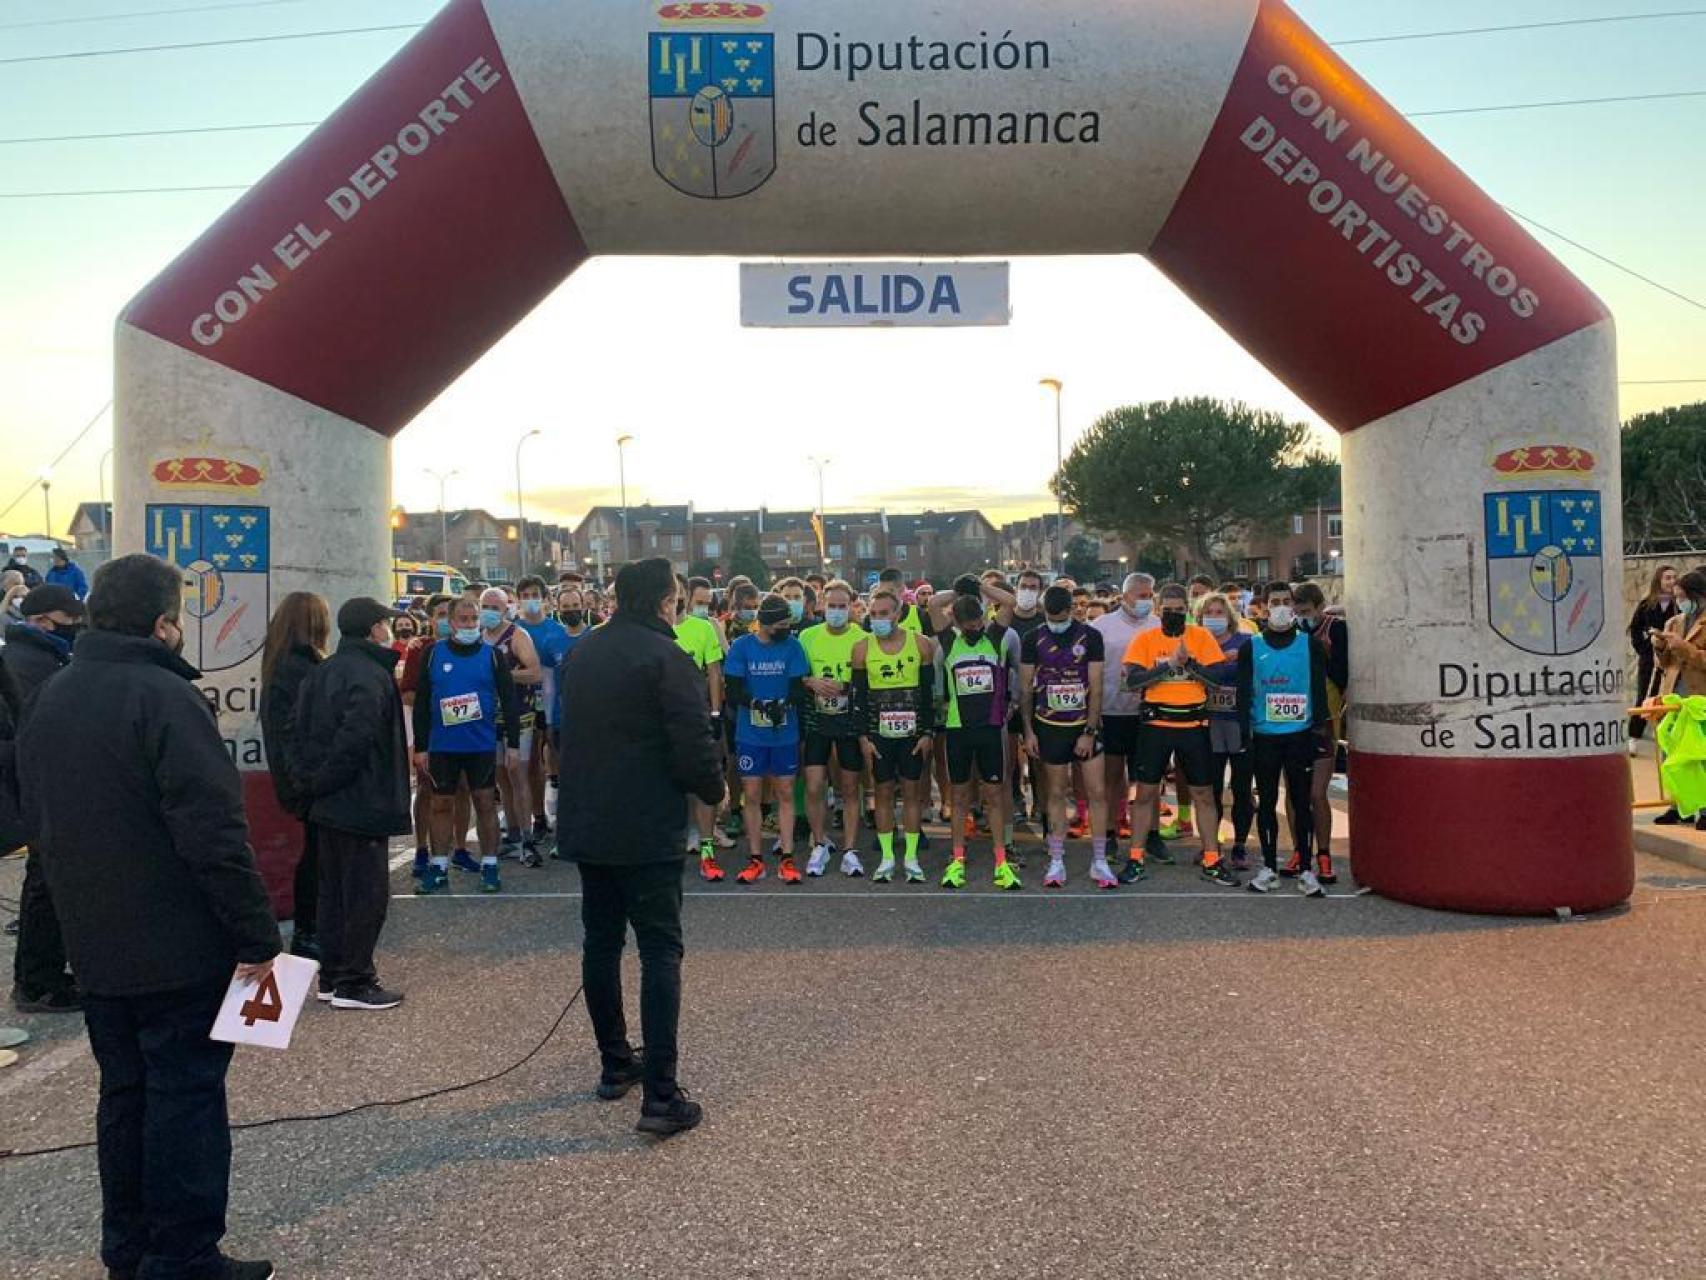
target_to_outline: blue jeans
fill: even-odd
[[[96,1142],[102,1191],[102,1260],[110,1270],[136,1274],[139,1280],[194,1280],[223,1274],[219,1243],[225,1233],[231,1156],[225,1081],[234,1046],[207,1038],[228,984],[223,980],[214,986],[142,996],[108,997],[85,995],[85,1021],[100,1075]]]

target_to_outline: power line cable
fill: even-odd
[[[1488,113],[1560,107],[1638,102],[1701,97],[1706,97],[1706,89],[1648,94],[1556,100],[1410,112],[1403,113],[1409,118],[1432,117]]]
[[[212,41],[182,42],[145,46],[132,46],[37,55],[0,59],[0,65],[13,65],[178,50],[186,50],[290,41],[361,34],[420,30],[425,24],[409,23],[357,28],[351,28],[221,39]]]
[[[323,121],[295,121],[234,125],[189,127],[85,134],[0,138],[0,145],[77,142],[81,141],[209,134],[315,127]]]
[[[1620,381],[1619,386],[1652,386],[1675,385],[1706,385],[1706,377],[1699,378],[1685,378],[1630,380]]]
[[[1454,37],[1638,21],[1706,16],[1706,9],[1583,17],[1473,28],[1464,28],[1360,38],[1329,42],[1335,47],[1399,42]]]
[[[246,0],[246,2],[230,2],[181,8],[157,9],[75,17],[66,17],[0,24],[0,31],[80,24],[136,18],[201,13],[223,10],[255,9],[308,2],[305,0]]]
[[[95,425],[112,408],[113,402],[110,398],[73,438],[69,444],[49,463],[46,469],[50,470],[58,465],[82,440]],[[3,519],[37,488],[40,480],[32,480],[4,510],[0,510],[0,519]],[[51,537],[51,530],[43,531]]]
[[[1562,233],[1507,206],[1506,211],[1519,219],[1611,267],[1702,311],[1706,311],[1706,303],[1671,288],[1581,243]]]
[[[90,196],[119,196],[195,192],[219,192],[248,191],[254,184],[234,184],[230,185],[180,186],[134,188],[0,193],[0,199],[64,198]]]

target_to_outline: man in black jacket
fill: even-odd
[[[75,1012],[81,1008],[74,979],[68,971],[66,951],[38,847],[29,854],[20,896],[18,940],[14,960],[13,1004],[19,1011],[38,1013]],[[40,693],[51,677],[70,664],[73,644],[82,627],[84,604],[65,586],[45,584],[28,591],[21,603],[23,622],[10,625],[5,630],[6,645],[0,649],[0,665],[9,677],[18,699],[18,728],[27,720]]]
[[[390,626],[399,613],[368,597],[346,601],[338,612],[339,649],[302,683],[291,749],[291,772],[309,798],[308,818],[319,832],[320,884],[318,934],[321,953],[320,998],[340,1009],[390,1009],[404,998],[379,986],[373,954],[389,908],[388,838],[412,831],[408,755]]]
[[[280,939],[249,844],[240,780],[207,701],[191,683],[200,673],[180,658],[182,583],[177,569],[147,555],[128,555],[98,569],[89,606],[91,629],[77,644],[75,662],[43,688],[17,742],[27,829],[46,851],[44,866],[83,996],[88,1037],[100,1072],[97,1135],[103,1203],[102,1256],[111,1276],[219,1277],[223,1280],[266,1280],[271,1264],[234,1262],[220,1254],[231,1167],[225,1080],[233,1046],[207,1038],[231,977],[258,982],[270,972]]]
[[[707,689],[691,658],[676,643],[673,627],[676,584],[670,562],[659,557],[625,566],[616,577],[617,612],[606,625],[586,635],[562,670],[562,725],[598,725],[598,733],[565,734],[561,764],[560,844],[582,872],[583,974],[586,1003],[603,1063],[598,1096],[617,1100],[643,1080],[645,1096],[638,1128],[665,1136],[695,1127],[703,1112],[675,1082],[683,948],[681,925],[683,844],[689,792],[714,807],[724,795],[721,761],[711,726]],[[629,924],[633,925],[641,960],[641,1020],[645,1040],[643,1067],[628,1040],[621,989],[620,958]]]

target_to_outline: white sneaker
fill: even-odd
[[[1118,884],[1117,878],[1106,858],[1094,858],[1090,870],[1090,878],[1100,889],[1112,889],[1117,888]]]
[[[1312,870],[1304,870],[1299,877],[1298,891],[1304,896],[1313,898],[1327,896],[1326,891],[1320,882],[1316,873]]]
[[[1627,745],[1627,753],[1632,758],[1637,757],[1639,753],[1639,739],[1633,738],[1629,738]]]
[[[831,855],[830,846],[826,843],[820,843],[814,847],[807,864],[806,875],[812,877],[821,877],[826,871]]]
[[[716,847],[722,849],[729,849],[735,847],[737,841],[726,832],[720,824],[713,822],[712,831],[712,840]]]
[[[895,860],[890,857],[881,860],[872,877],[875,882],[890,883],[895,873],[896,867]]]
[[[1275,869],[1264,866],[1252,880],[1248,883],[1247,887],[1250,891],[1264,894],[1272,891],[1279,886],[1281,878]],[[1309,873],[1312,879],[1314,873]]]
[[[1064,887],[1066,880],[1066,869],[1063,859],[1052,857],[1048,864],[1043,883],[1045,888],[1059,888]]]
[[[841,871],[844,876],[853,877],[862,877],[864,873],[864,866],[858,854],[852,850],[848,850],[844,853],[841,863]]]

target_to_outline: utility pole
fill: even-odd
[[[522,448],[528,440],[542,434],[541,429],[533,429],[519,439],[516,448],[515,470],[519,533],[519,567],[518,580],[527,575],[528,565],[527,534],[524,510],[521,462]]]
[[[617,565],[627,564],[630,552],[629,539],[628,506],[625,481],[625,446],[634,440],[631,434],[623,434],[618,437],[616,442],[618,450],[619,466],[619,482],[621,498],[622,547]]]
[[[424,472],[438,481],[439,493],[438,511],[441,519],[441,563],[450,564],[448,553],[448,529],[445,502],[445,488],[449,480],[457,476],[460,472],[454,469],[442,474],[427,467]]]
[[[1057,493],[1057,521],[1054,540],[1059,574],[1064,577],[1066,570],[1066,554],[1064,534],[1063,500],[1059,492],[1060,473],[1063,468],[1063,441],[1062,408],[1063,380],[1053,377],[1041,379],[1039,385],[1052,389],[1055,393],[1056,409],[1057,461],[1056,481]]]

